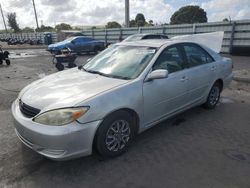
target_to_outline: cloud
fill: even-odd
[[[53,26],[56,24],[63,22],[73,25],[104,25],[109,21],[116,21],[123,25],[124,21],[124,16],[125,12],[124,7],[124,0],[46,0],[35,0],[39,23],[42,20],[44,24]],[[224,18],[229,16],[233,19],[243,19],[250,18],[250,0],[227,0],[210,0],[206,1],[202,0],[198,1],[192,0],[175,1],[171,0],[130,0],[130,18],[134,19],[137,13],[144,13],[146,20],[152,20],[158,23],[168,23],[172,14],[182,6],[189,5],[199,5],[207,11],[208,19],[210,21],[220,21]],[[16,12],[17,16],[17,20],[21,28],[28,26],[31,27],[36,27],[34,12],[31,0],[4,0],[6,1],[1,1],[5,16],[9,12]],[[0,21],[0,27],[3,28],[3,23]]]
[[[70,4],[71,4],[76,2],[73,0],[43,0],[39,2],[43,5],[60,6],[66,6]]]
[[[164,2],[166,1],[162,0],[139,1],[134,0],[130,2],[131,16],[133,18],[135,17],[137,13],[143,13],[145,16],[146,20],[152,20],[159,23],[159,22],[164,23],[169,22],[170,15],[171,16],[174,12],[174,8],[169,4],[168,4]]]
[[[225,18],[227,18],[231,17],[231,19],[236,20],[245,19],[250,18],[250,12],[249,14],[250,6],[250,1],[248,0],[234,0],[233,2],[230,0],[219,0],[221,1],[215,0],[211,0],[207,2],[201,4],[201,7],[207,11],[208,15],[208,20],[211,21],[221,21]]]

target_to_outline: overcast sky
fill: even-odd
[[[116,21],[123,25],[124,21],[124,0],[35,0],[37,9],[39,24],[40,25],[42,20],[44,25],[49,25],[54,26],[59,23],[64,22],[73,25],[103,25],[110,21]],[[137,13],[143,13],[147,21],[151,19],[155,22],[160,23],[168,23],[172,14],[181,7],[187,5],[200,5],[207,13],[209,23],[210,21],[221,21],[225,18],[230,16],[232,20],[246,19],[250,19],[250,0],[183,0],[130,0],[130,19],[133,19]],[[9,12],[16,12],[19,25],[22,29],[26,26],[35,27],[35,18],[32,4],[32,0],[0,0],[5,15]],[[3,22],[0,18],[0,28],[3,28]]]

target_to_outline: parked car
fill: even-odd
[[[135,34],[130,36],[123,40],[124,42],[135,41],[149,39],[168,39],[168,36],[166,35],[160,34],[144,33],[142,34]]]
[[[92,38],[82,36],[78,36],[76,37],[72,37],[68,38],[65,40],[48,46],[48,51],[50,51],[52,53],[57,53],[61,51],[62,49],[69,48],[75,52],[79,53],[84,52],[95,52],[95,53],[104,49],[104,42],[99,41]]]
[[[93,148],[101,155],[105,157],[114,157],[123,153],[137,134],[170,117],[198,105],[211,109],[215,107],[219,100],[221,91],[229,84],[232,78],[232,61],[228,58],[223,58],[212,50],[198,43],[168,40],[142,40],[140,41],[114,44],[96,56],[83,66],[56,73],[34,82],[23,89],[12,105],[12,113],[14,117],[16,134],[23,143],[37,152],[49,158],[57,160],[63,160],[91,154]]]

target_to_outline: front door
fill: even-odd
[[[144,109],[144,123],[146,126],[164,117],[173,113],[186,105],[188,102],[186,98],[187,92],[187,88],[188,80],[185,73],[183,56],[178,46],[174,45],[166,48],[160,55],[153,66],[152,71],[159,69],[164,69],[168,70],[169,74],[167,78],[161,79],[157,79],[149,81],[146,81],[143,85]]]

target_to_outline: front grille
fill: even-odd
[[[20,100],[19,99],[19,104],[20,110],[24,116],[25,116],[29,118],[31,118],[37,115],[40,111],[39,109],[35,108],[32,107],[24,103]]]

